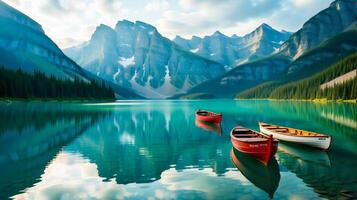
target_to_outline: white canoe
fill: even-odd
[[[331,143],[331,137],[327,135],[312,132],[308,131],[285,127],[259,122],[260,131],[263,133],[267,135],[271,135],[276,139],[283,141],[291,142],[305,145],[321,149],[326,150],[330,147]]]

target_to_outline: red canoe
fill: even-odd
[[[272,138],[272,136],[267,136],[265,135],[252,130],[247,129],[239,126],[236,126],[231,132],[231,141],[232,143],[234,148],[235,148],[241,152],[248,154],[254,157],[265,164],[267,164],[270,160],[272,156],[276,153],[278,145],[278,140]]]
[[[213,123],[221,123],[222,118],[222,114],[218,114],[216,113],[203,110],[200,110],[196,111],[196,119],[200,121],[208,122]]]

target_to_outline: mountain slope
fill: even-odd
[[[194,36],[189,40],[183,38],[178,35],[173,41],[183,48],[206,58],[216,61],[224,65],[228,68],[248,61],[252,61],[269,55],[278,49],[282,43],[288,39],[291,33],[283,31],[279,32],[266,24],[262,24],[252,32],[242,37],[235,36],[229,37],[217,31],[212,35],[201,38]]]
[[[273,78],[268,82],[262,84],[245,91],[239,93],[238,98],[268,98],[273,90],[280,86],[290,82],[299,80],[308,77],[325,69],[334,63],[357,51],[357,30],[349,30],[341,33],[328,40],[317,47],[307,52],[301,56],[296,60],[290,64],[285,72],[275,78]]]
[[[304,24],[302,28],[295,33],[280,47],[279,52],[291,58],[296,59],[305,52],[310,49],[316,47],[316,46],[344,30],[348,26],[354,21],[357,15],[357,6],[355,0],[337,0],[332,2],[329,7],[323,10],[310,19]]]
[[[64,56],[60,49],[47,37],[39,24],[20,12],[14,9],[0,0],[0,36],[1,64],[7,67],[16,68],[21,68],[26,71],[31,72],[38,70],[63,78],[68,78],[80,72],[81,69],[72,61]],[[46,66],[42,65],[44,64],[49,64]]]
[[[107,80],[113,81],[127,88],[130,88],[148,98],[164,98],[172,95],[178,92],[184,92],[195,85],[224,73],[224,69],[222,65],[189,52],[185,51],[159,33],[156,28],[148,24],[138,21],[134,23],[126,20],[117,22],[115,29],[103,25],[99,25],[89,41],[78,47],[66,49],[65,53],[72,58],[82,66],[94,73]]]
[[[317,65],[308,65],[315,58],[313,57],[296,60],[301,56],[302,52],[306,52],[312,48],[341,32],[352,24],[355,20],[353,16],[357,16],[357,8],[355,1],[347,0],[338,0],[330,4],[328,8],[323,10],[307,21],[299,31],[291,36],[274,55],[249,63],[238,66],[225,74],[214,80],[206,82],[188,91],[188,94],[197,93],[206,93],[220,97],[234,97],[237,93],[267,81],[273,80],[275,77],[284,76],[288,74],[292,74],[296,71],[300,71],[302,79],[304,73],[303,68],[307,71],[309,75],[327,67],[330,63],[324,58],[328,57],[331,59],[338,58],[340,49],[350,51],[355,51],[354,47],[350,48],[348,41],[353,40],[353,33],[347,35],[351,37],[346,40],[347,43],[343,43],[343,38],[339,37],[334,41],[338,44],[345,44],[342,48],[337,48],[334,52],[334,46],[330,46],[332,55],[322,54],[317,58],[323,60]],[[264,75],[253,81],[249,78],[245,78],[245,74],[241,71],[251,71],[252,74],[257,74]],[[228,79],[229,84],[229,88],[221,84],[221,80]],[[300,45],[301,53],[297,54],[296,48],[296,44]],[[304,43],[299,41],[316,41],[313,43]],[[320,31],[316,32],[317,29],[326,31],[323,35]],[[265,87],[270,86],[267,82]],[[326,62],[328,65],[320,64]],[[327,20],[330,16],[332,20]],[[313,34],[318,32],[318,36]],[[278,60],[285,62],[275,62]],[[304,55],[308,57],[309,53]],[[331,31],[327,30],[331,27]],[[246,69],[247,67],[253,69]],[[288,76],[294,78],[294,76]]]
[[[95,76],[84,70],[73,61],[66,56],[50,38],[46,36],[43,30],[39,24],[24,14],[1,1],[0,2],[0,65],[9,69],[15,70],[21,68],[23,71],[31,73],[38,71],[45,73],[47,75],[52,75],[61,79],[68,79],[72,80],[76,77],[84,81],[96,80],[97,81],[103,81]],[[138,96],[133,92],[120,87],[108,82],[107,84],[111,85],[117,94],[121,97],[137,98]]]
[[[314,75],[314,76],[295,82],[283,85],[277,88],[270,93],[270,98],[279,99],[313,99],[317,98],[338,99],[357,99],[357,82],[356,73],[355,69],[357,68],[357,53],[353,53],[353,54],[331,66],[325,70]],[[322,90],[321,85],[335,79],[336,78],[344,75],[352,71],[354,72],[354,77],[334,86],[323,89]]]
[[[357,70],[355,69],[351,71],[336,77],[333,79],[320,85],[320,89],[332,88],[336,86],[344,83],[350,80],[355,78],[357,75]],[[357,68],[357,63],[357,62],[354,64],[356,68]]]
[[[286,70],[285,66],[289,64],[290,61],[283,56],[276,56],[272,57],[266,58],[241,65],[214,79],[205,82],[189,90],[187,93],[183,94],[176,95],[175,98],[180,97],[185,98],[186,95],[192,96],[193,94],[200,93],[206,94],[206,96],[214,97],[219,98],[233,98],[237,91],[242,91],[249,88],[253,87],[265,81],[270,80],[270,77],[281,73]]]

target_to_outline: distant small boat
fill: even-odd
[[[196,119],[195,122],[196,126],[203,129],[207,131],[210,131],[215,132],[220,135],[222,134],[222,131],[220,123],[209,123],[202,121]]]
[[[222,114],[218,114],[213,112],[203,110],[199,110],[197,111],[196,112],[196,119],[201,121],[213,123],[221,123],[222,118]]]
[[[242,152],[250,155],[253,156],[265,164],[267,164],[271,158],[276,153],[278,145],[278,140],[274,140],[272,136],[267,136],[265,135],[252,130],[247,129],[243,127],[238,126],[234,128],[233,128],[230,135],[231,137],[231,141],[233,145],[233,147]]]
[[[331,138],[330,136],[318,133],[302,130],[286,127],[263,123],[264,122],[259,122],[260,131],[265,134],[270,135],[271,135],[276,139],[283,141],[290,142],[292,142],[309,146],[325,150],[329,149],[329,148],[331,144]]]
[[[234,147],[231,152],[231,158],[233,163],[243,175],[245,177],[253,184],[267,193],[268,193],[270,198],[272,198],[279,185],[280,179],[280,172],[278,163],[274,157],[269,161],[267,165],[265,165],[252,157],[237,150]]]

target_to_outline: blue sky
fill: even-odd
[[[302,26],[304,22],[321,10],[329,6],[332,0],[175,0],[82,0],[2,0],[20,10],[41,24],[47,34],[62,48],[80,44],[85,41],[89,40],[91,35],[97,26],[102,23],[114,27],[118,20],[126,19],[133,21],[140,20],[156,26],[161,34],[171,39],[178,34],[189,39],[192,35],[202,36],[209,35],[218,30],[227,35],[237,34],[238,35],[243,35],[253,30],[262,23],[266,23],[279,30],[296,31]]]

